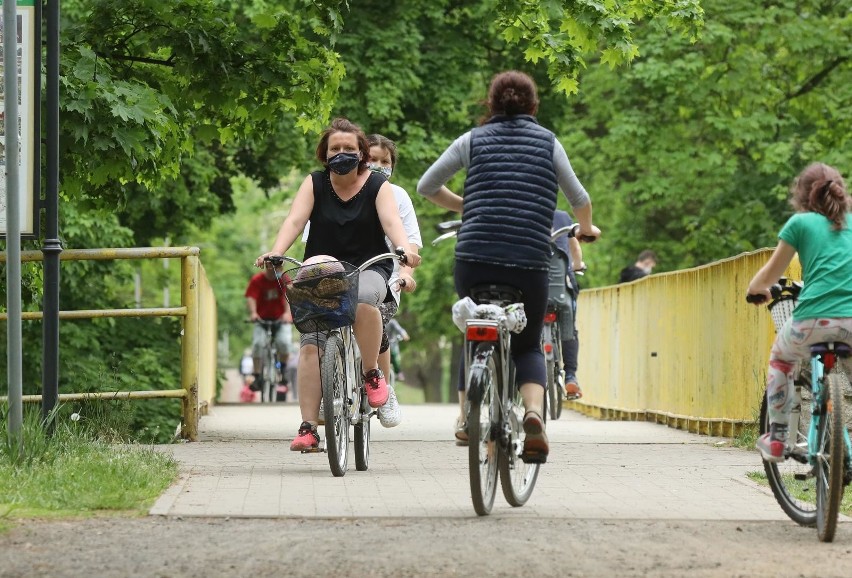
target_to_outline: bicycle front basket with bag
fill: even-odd
[[[788,319],[793,316],[793,311],[797,304],[797,299],[795,295],[784,293],[777,299],[772,302],[769,307],[771,317],[775,326],[776,333],[780,331]]]
[[[324,261],[304,264],[287,272],[286,297],[290,306],[294,324],[301,333],[327,331],[354,323],[357,306],[359,273],[358,268],[346,262],[335,260]]]

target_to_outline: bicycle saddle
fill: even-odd
[[[834,342],[833,352],[837,354],[838,357],[845,358],[852,356],[852,346],[843,342]],[[831,352],[832,350],[829,346],[830,342],[825,342],[821,343],[817,343],[810,346],[811,355],[820,355]]]
[[[519,289],[511,286],[499,284],[483,284],[472,287],[470,291],[471,297],[476,304],[494,304],[504,306],[513,303],[521,302],[523,294]]]

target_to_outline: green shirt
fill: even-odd
[[[784,226],[779,234],[779,238],[789,244],[798,252],[803,274],[804,286],[793,314],[795,320],[822,318],[839,318],[852,317],[852,214],[846,213],[846,227],[838,231],[833,229],[830,221],[820,213],[808,212],[794,214]]]

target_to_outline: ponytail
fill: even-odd
[[[797,210],[820,213],[832,223],[833,230],[840,230],[846,227],[846,216],[852,207],[852,200],[846,191],[844,182],[839,172],[832,167],[821,163],[813,163],[804,169],[794,183],[793,190],[792,204]]]

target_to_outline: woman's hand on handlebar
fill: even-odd
[[[267,252],[258,257],[255,262],[255,266],[258,268],[266,268],[266,262],[267,258],[273,257],[281,257],[281,255],[271,252]]]
[[[402,247],[397,247],[396,254],[402,257],[401,263],[413,269],[417,267],[421,264],[421,258],[419,254],[413,251],[407,250]]]
[[[412,276],[406,273],[400,273],[399,277],[394,281],[397,285],[398,289],[402,292],[410,293],[414,291],[417,285],[416,282]]]
[[[594,242],[599,238],[601,234],[601,230],[596,226],[591,224],[591,230],[584,230],[581,224],[579,231],[576,233],[575,237],[578,241],[583,242]]]

